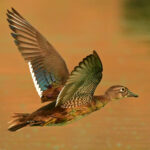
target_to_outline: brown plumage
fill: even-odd
[[[34,82],[39,95],[40,95],[41,98],[43,94],[42,94],[45,90],[49,89],[48,91],[52,94],[51,89],[64,85],[69,75],[67,67],[64,60],[63,59],[54,48],[37,30],[25,19],[14,9],[12,7],[12,11],[8,10],[7,15],[8,16],[7,21],[8,19],[10,29],[14,32],[11,34],[15,40],[14,41],[23,57],[24,57],[25,61],[27,61],[33,78],[35,77],[37,83]],[[53,87],[54,88],[49,88],[49,87]],[[47,91],[46,94],[48,93]]]
[[[62,89],[63,87],[63,85],[59,85],[58,87],[54,87],[52,86],[47,89],[48,90],[43,91],[41,99],[42,104],[44,102],[51,101],[55,101],[56,100],[58,95]]]
[[[100,82],[102,78],[103,67],[100,59],[98,55],[95,51],[80,62],[69,75],[67,67],[63,59],[48,41],[29,23],[14,9],[13,9],[7,13],[9,25],[13,32],[12,35],[19,50],[24,58],[28,63],[31,74],[37,91],[40,97],[42,102],[50,101],[49,104],[41,108],[30,114],[17,113],[13,116],[13,120],[9,123],[11,124],[9,128],[10,131],[15,131],[26,126],[45,126],[64,125],[81,118],[105,106],[109,102],[115,100],[121,99],[127,97],[137,97],[137,95],[133,93],[126,87],[120,85],[116,85],[111,87],[102,95],[98,96],[94,96],[95,89]]]

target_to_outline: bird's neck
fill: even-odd
[[[109,97],[106,95],[102,95],[98,96],[94,96],[95,104],[97,108],[99,108],[104,107],[107,103],[111,101]]]

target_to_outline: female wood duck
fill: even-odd
[[[94,96],[94,92],[97,86],[102,78],[102,74],[103,68],[102,63],[98,55],[95,51],[90,55],[83,59],[83,61],[78,64],[74,69],[69,76],[67,67],[64,60],[62,58],[49,42],[27,21],[14,9],[12,7],[12,10],[7,12],[8,19],[9,25],[13,32],[11,33],[18,48],[24,58],[28,63],[29,67],[35,87],[40,97],[42,102],[50,101],[51,102],[47,105],[30,114],[22,113],[18,113],[14,114],[13,119],[10,123],[9,131],[15,131],[23,127],[28,126],[45,126],[64,125],[81,118],[105,106],[109,102],[115,100],[121,99],[127,97],[137,97],[139,96],[133,93],[126,87],[120,85],[116,85],[111,87],[102,95],[98,96]]]

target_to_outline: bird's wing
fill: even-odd
[[[48,87],[52,85],[55,81],[55,85],[60,85],[65,83],[69,75],[67,67],[63,59],[59,54],[53,47],[36,29],[25,19],[14,9],[13,10],[13,7],[11,11],[8,10],[7,14],[8,18],[7,18],[10,27],[13,32],[11,34],[15,40],[14,41],[25,60],[26,61],[28,62],[29,68],[37,91],[40,97],[42,96],[42,92],[48,89]]]
[[[66,108],[69,107],[79,106],[87,103],[91,101],[95,90],[102,78],[102,74],[103,68],[102,63],[99,57],[95,51],[92,52],[94,53],[90,55],[83,59],[83,61],[79,63],[79,66],[76,66],[69,77],[64,87],[59,94],[56,102],[56,106],[61,105],[65,106]]]

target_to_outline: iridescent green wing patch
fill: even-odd
[[[90,55],[83,59],[83,61],[79,63],[79,65],[75,67],[61,92],[60,93],[57,99],[56,106],[61,105],[62,105],[67,108],[68,107],[73,107],[82,105],[88,103],[92,98],[95,90],[102,78],[102,73],[103,69],[101,61],[99,57],[95,51],[92,52],[94,53]]]

